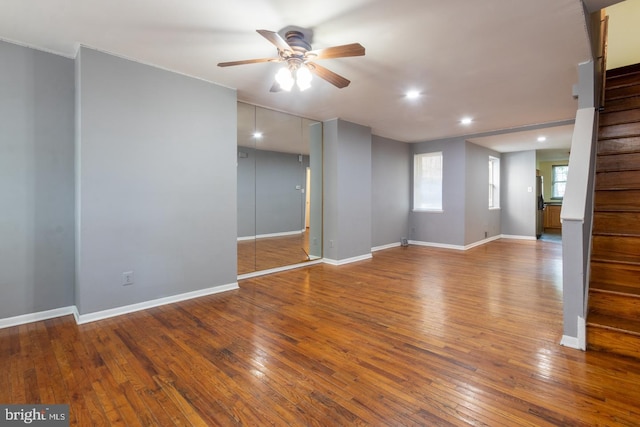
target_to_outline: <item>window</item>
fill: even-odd
[[[414,155],[414,182],[413,207],[414,211],[442,211],[443,157],[442,152],[433,152]]]
[[[488,205],[490,209],[500,209],[500,159],[495,157],[490,156],[488,161],[489,175],[488,183],[489,187],[489,192]]]
[[[568,165],[552,165],[552,190],[551,199],[563,199],[565,191],[568,172]]]

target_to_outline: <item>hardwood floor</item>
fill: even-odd
[[[246,240],[238,242],[238,275],[280,267],[308,261],[309,247],[309,231],[294,235]]]
[[[242,281],[238,290],[179,303],[79,326],[69,316],[0,330],[0,403],[70,403],[72,425],[294,425],[335,426],[368,425],[380,426],[421,425],[554,426],[633,425],[640,424],[640,361],[595,352],[587,353],[559,346],[562,330],[561,281],[561,245],[547,242],[499,240],[464,252],[411,246],[376,252],[373,259],[343,266],[317,265]]]

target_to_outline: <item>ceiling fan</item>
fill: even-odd
[[[255,30],[278,48],[278,58],[264,58],[218,63],[218,66],[223,67],[266,62],[285,63],[285,67],[279,70],[276,76],[276,82],[271,89],[272,93],[281,90],[289,91],[295,83],[301,91],[310,88],[312,73],[339,88],[345,88],[350,84],[349,80],[326,68],[315,63],[316,60],[358,56],[365,56],[365,47],[357,43],[312,50],[310,43],[306,41],[303,31],[291,30],[286,32],[284,39],[276,32],[265,30]]]

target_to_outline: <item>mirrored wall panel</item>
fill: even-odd
[[[243,103],[238,103],[238,275],[305,262],[322,257],[322,123],[291,115]]]

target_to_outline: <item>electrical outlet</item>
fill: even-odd
[[[334,241],[332,240],[330,240],[329,243],[330,248],[333,248],[334,246]]]
[[[133,271],[122,272],[122,284],[123,286],[132,285],[134,282],[134,275]]]

